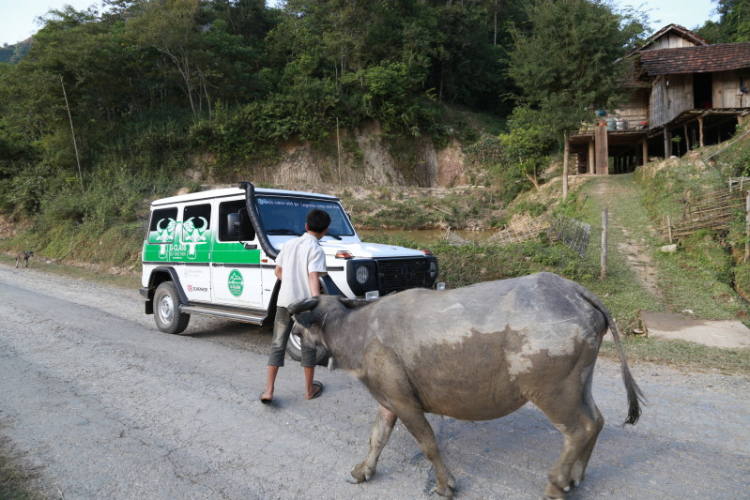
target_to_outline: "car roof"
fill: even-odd
[[[246,190],[236,187],[231,188],[214,189],[182,195],[159,199],[152,202],[152,206],[159,206],[180,203],[218,198],[240,196],[244,196]],[[323,199],[331,201],[338,201],[339,199],[335,196],[318,193],[264,188],[255,188],[255,194],[260,196],[264,195],[287,196]]]

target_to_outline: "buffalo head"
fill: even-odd
[[[289,305],[288,310],[296,323],[292,333],[312,343],[323,345],[328,348],[323,331],[328,331],[326,327],[340,322],[351,310],[361,308],[373,302],[362,299],[349,299],[344,297],[323,295],[306,299]]]

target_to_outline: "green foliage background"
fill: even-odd
[[[413,142],[427,140],[440,147],[454,139],[463,145],[471,170],[471,183],[493,189],[490,201],[447,211],[450,224],[488,209],[500,210],[535,181],[560,145],[565,124],[592,110],[580,108],[614,99],[612,62],[637,43],[644,30],[643,15],[600,0],[508,0],[422,1],[287,0],[280,8],[269,8],[263,0],[104,0],[102,11],[65,8],[50,11],[32,42],[4,48],[0,71],[0,216],[27,229],[4,247],[28,247],[54,258],[97,255],[89,247],[115,225],[138,226],[150,199],[197,187],[198,181],[231,182],[252,177],[255,169],[272,167],[279,160],[283,141],[304,141],[325,152],[339,129],[352,130],[376,122],[389,140],[394,158],[404,158],[404,179],[414,181]],[[426,224],[418,209],[391,208],[392,218],[417,226]],[[745,3],[721,2],[726,11],[721,22],[730,23]]]

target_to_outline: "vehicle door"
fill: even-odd
[[[218,215],[217,220],[218,230],[213,242],[211,275],[213,302],[220,304],[255,309],[263,309],[263,297],[261,263],[261,252],[253,226],[248,216],[244,198],[218,203]]]

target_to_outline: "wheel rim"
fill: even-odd
[[[292,334],[290,334],[288,342],[292,345],[292,347],[301,352],[302,349],[300,337],[296,335]]]
[[[165,324],[169,324],[172,322],[174,315],[174,303],[169,295],[165,295],[160,301],[158,310],[160,318]]]

